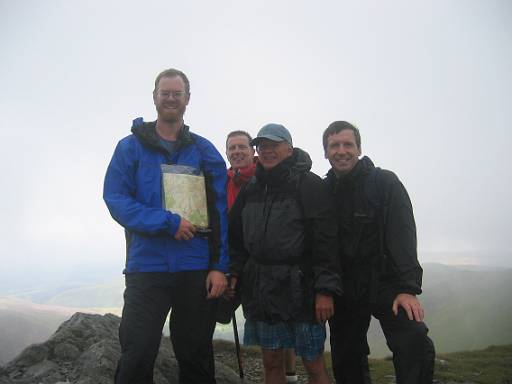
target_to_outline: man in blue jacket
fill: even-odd
[[[153,370],[160,343],[164,323],[170,310],[170,334],[179,368],[180,383],[215,383],[214,361],[211,341],[215,325],[216,298],[224,292],[227,283],[224,275],[228,268],[226,198],[226,167],[221,155],[208,140],[191,132],[184,122],[183,117],[190,98],[190,84],[185,74],[175,69],[168,69],[159,74],[155,82],[153,97],[158,116],[156,121],[148,123],[135,119],[131,134],[118,143],[106,173],[103,197],[113,218],[126,229],[126,253],[124,307],[119,331],[121,354],[116,373],[115,383],[153,383]],[[185,218],[162,207],[162,168],[164,164],[184,165],[203,173],[206,183],[209,229],[201,232]]]

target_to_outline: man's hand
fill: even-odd
[[[216,298],[223,294],[223,293],[226,288],[227,284],[227,280],[223,272],[212,270],[208,274],[206,280],[207,299],[211,299]]]
[[[393,302],[392,310],[396,317],[398,310],[400,306],[406,311],[409,320],[415,320],[418,322],[422,322],[424,318],[424,311],[418,299],[414,295],[402,293],[397,295]]]
[[[315,305],[316,319],[319,323],[323,323],[333,316],[334,312],[334,308],[333,297],[329,296],[318,293],[315,298]]]
[[[193,238],[196,231],[196,229],[194,225],[189,222],[189,221],[182,217],[181,218],[179,226],[179,227],[174,236],[176,240],[180,241],[183,240],[189,240]]]

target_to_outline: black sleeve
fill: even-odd
[[[338,255],[337,222],[335,216],[335,210],[331,195],[326,184],[316,175],[310,172],[304,175],[300,187],[300,198],[306,220],[307,233],[306,238],[309,243],[309,247],[311,252],[311,262],[314,278],[314,292],[332,295],[341,295],[342,291],[340,262]]]
[[[405,188],[396,175],[389,171],[384,171],[386,193],[385,194],[384,214],[385,220],[385,254],[391,258],[394,269],[399,280],[398,284],[395,288],[398,293],[420,294],[422,282],[422,269],[418,261],[417,254],[417,247],[416,228],[411,201]]]
[[[242,211],[245,205],[245,186],[243,186],[229,212],[228,216],[229,220],[228,227],[228,238],[230,261],[230,273],[239,277],[241,277],[243,268],[249,256],[244,246],[242,219]]]

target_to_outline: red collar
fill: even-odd
[[[235,184],[236,185],[242,185],[250,180],[251,177],[254,176],[256,168],[256,162],[255,162],[245,167],[237,169],[238,170],[233,170],[232,168],[228,169],[228,176]]]

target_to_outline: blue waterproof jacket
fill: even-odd
[[[224,272],[228,271],[227,236],[227,213],[226,190],[227,175],[225,162],[212,143],[200,136],[190,132],[188,126],[184,126],[179,135],[172,156],[162,145],[156,131],[156,122],[145,122],[141,118],[134,120],[132,134],[119,141],[107,170],[104,183],[103,197],[113,218],[126,229],[126,265],[124,273],[143,272],[171,272],[214,269]],[[174,236],[179,227],[181,216],[162,209],[162,164],[176,164],[190,166],[202,170],[205,176],[211,233],[206,236],[197,235],[188,241],[177,241]]]

